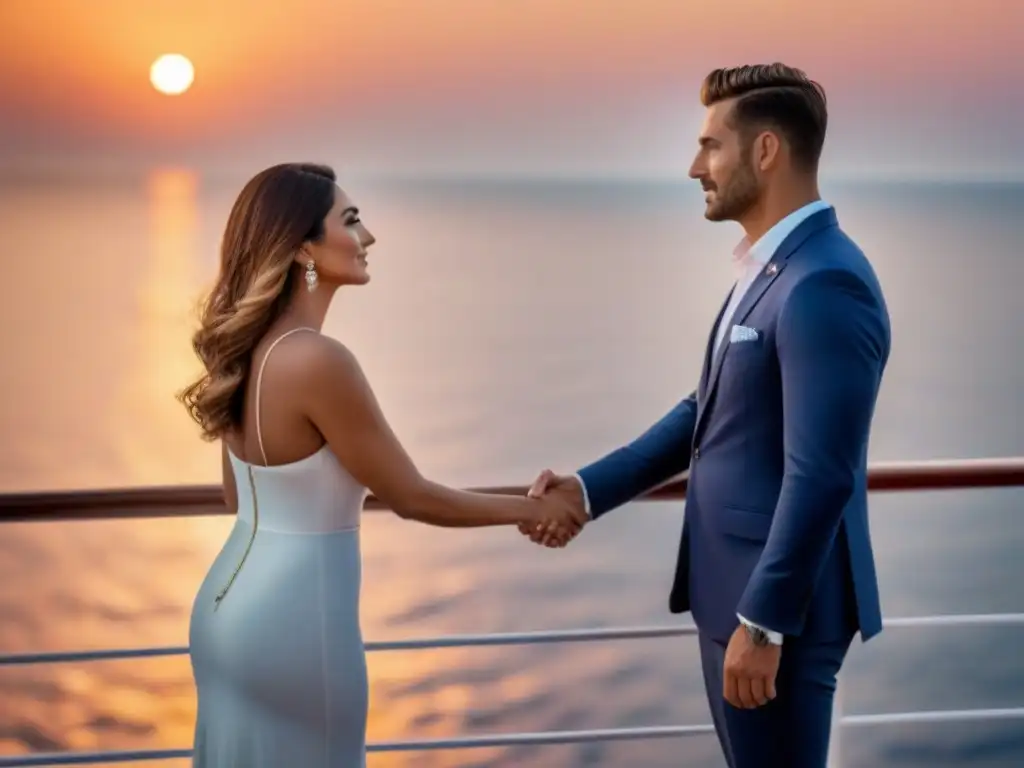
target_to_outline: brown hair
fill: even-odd
[[[244,186],[230,212],[222,242],[219,275],[203,307],[200,326],[191,342],[206,372],[179,394],[179,399],[200,426],[205,440],[214,440],[241,426],[245,388],[250,371],[253,350],[288,304],[297,271],[295,255],[304,242],[321,240],[324,233],[324,220],[334,203],[336,174],[330,167],[310,164],[278,164],[259,173]]]
[[[714,70],[705,77],[701,90],[701,102],[706,107],[728,99],[737,99],[729,119],[730,124],[751,139],[757,131],[770,127],[778,131],[789,144],[794,162],[801,170],[812,171],[817,169],[824,143],[827,126],[827,103],[824,87],[809,78],[802,70],[779,63],[763,65],[748,65]]]

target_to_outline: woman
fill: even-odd
[[[197,594],[191,617],[190,649],[198,696],[194,766],[205,768],[356,768],[365,765],[367,677],[359,620],[360,560],[358,530],[367,488],[400,516],[438,526],[557,525],[561,544],[584,522],[555,500],[479,494],[450,489],[422,477],[391,431],[355,358],[342,344],[319,333],[337,287],[368,283],[367,250],[375,241],[328,167],[287,163],[262,171],[245,186],[231,212],[223,240],[220,271],[193,342],[206,373],[180,395],[206,439],[222,441],[224,497],[237,522]]]

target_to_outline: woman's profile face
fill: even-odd
[[[376,240],[361,222],[358,209],[341,189],[336,186],[334,203],[323,222],[323,238],[318,242],[307,242],[301,257],[303,269],[310,258],[314,261],[320,281],[336,286],[366,284],[371,279],[367,267],[367,250]]]

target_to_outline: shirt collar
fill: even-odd
[[[784,241],[802,222],[812,215],[822,210],[829,209],[831,205],[822,200],[816,200],[794,211],[779,221],[752,245],[745,236],[733,250],[733,257],[737,264],[745,266],[752,264],[763,266],[767,264]]]

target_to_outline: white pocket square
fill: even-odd
[[[730,333],[730,343],[755,341],[759,338],[759,334],[756,329],[739,325],[732,325]]]

